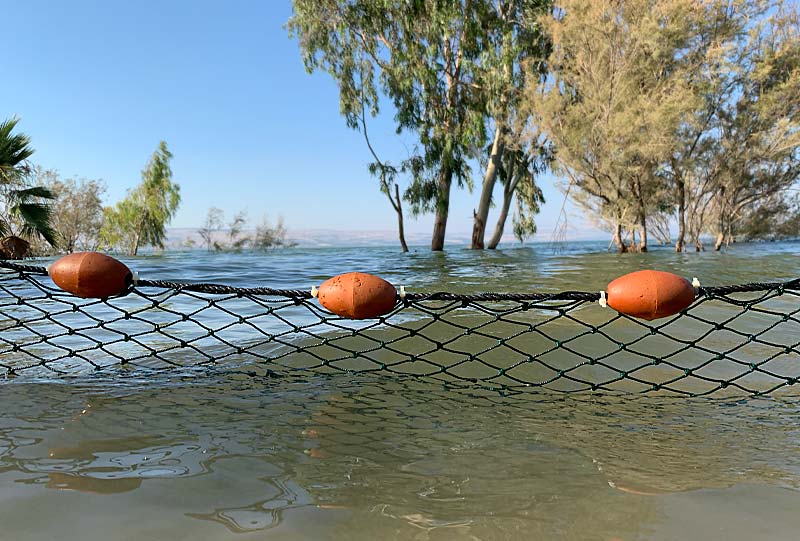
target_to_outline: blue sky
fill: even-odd
[[[36,151],[33,162],[59,171],[64,177],[102,178],[108,186],[107,203],[114,203],[140,180],[140,172],[161,139],[166,140],[174,156],[174,178],[181,186],[183,201],[172,227],[199,227],[209,207],[220,207],[229,215],[246,208],[252,220],[282,215],[290,229],[394,230],[396,216],[365,167],[371,158],[360,134],[348,129],[339,113],[337,88],[326,73],[306,74],[296,41],[290,40],[283,26],[291,13],[290,1],[168,2],[30,1],[5,3],[3,10],[7,22],[4,84],[0,85],[0,117],[19,116],[19,129],[30,136]],[[373,141],[384,160],[399,161],[414,144],[413,137],[395,135],[389,109],[369,127]],[[454,192],[448,233],[468,233],[478,193]],[[548,200],[539,219],[541,238],[549,239],[563,198],[551,176],[540,180]],[[407,217],[409,232],[429,232],[432,217]],[[572,235],[583,236],[579,228],[583,219],[571,217]]]

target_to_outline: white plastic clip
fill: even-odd
[[[138,271],[132,271],[132,283],[135,287],[138,283],[139,279],[139,275]]]
[[[692,284],[693,287],[695,291],[696,296],[699,291],[699,289],[701,286],[699,279],[697,277],[693,277]]]
[[[606,292],[601,290],[600,295],[600,299],[598,300],[599,304],[602,308],[606,308],[607,307],[607,303]]]
[[[312,286],[311,291],[311,295],[313,298],[317,298],[318,296],[318,290],[316,286]]]
[[[400,287],[399,296],[401,300],[404,300],[406,296],[406,292],[405,287],[401,285]]]

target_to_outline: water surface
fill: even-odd
[[[105,371],[68,378],[19,378],[0,383],[0,539],[126,540],[131,539],[551,539],[795,539],[800,523],[800,400],[790,396],[724,399],[539,394],[505,397],[382,375],[308,375],[292,377],[252,377],[222,365],[200,370],[146,374]],[[457,248],[438,255],[422,249],[403,255],[392,249],[295,249],[259,255],[170,254],[126,261],[146,278],[203,280],[240,285],[304,288],[349,269],[376,273],[410,290],[478,292],[488,290],[599,290],[622,273],[652,267],[698,277],[704,285],[796,278],[800,243],[739,245],[723,253],[674,254],[666,250],[624,257],[603,252],[603,244],[580,243],[556,254],[545,244],[478,254]]]

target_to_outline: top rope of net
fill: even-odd
[[[408,303],[425,300],[439,300],[463,302],[499,301],[531,301],[540,302],[566,300],[596,302],[600,301],[602,294],[598,292],[574,291],[564,291],[552,293],[534,292],[515,293],[515,292],[456,293],[439,291],[439,292],[397,293],[397,299]],[[313,289],[278,289],[267,287],[240,287],[214,283],[137,279],[129,285],[140,287],[150,287],[216,295],[225,294],[248,296],[273,296],[307,300],[316,297]],[[696,296],[726,296],[732,294],[800,288],[800,278],[780,282],[756,282],[719,286],[699,286],[695,288]],[[48,267],[21,264],[0,260],[0,267],[26,274],[41,276],[49,276]]]

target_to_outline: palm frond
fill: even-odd
[[[10,208],[11,212],[17,214],[22,220],[23,224],[21,230],[22,236],[40,236],[46,240],[50,245],[55,247],[58,243],[58,237],[51,225],[51,207],[43,203],[19,203]]]
[[[23,202],[27,202],[34,198],[38,197],[51,200],[56,198],[55,194],[50,189],[40,186],[39,186],[17,190],[13,190],[8,193],[10,197],[17,201]]]
[[[30,139],[27,135],[19,133],[15,134],[11,134],[20,119],[12,118],[4,121],[0,122],[0,166],[5,167],[15,167],[26,161],[34,152],[30,146]]]

